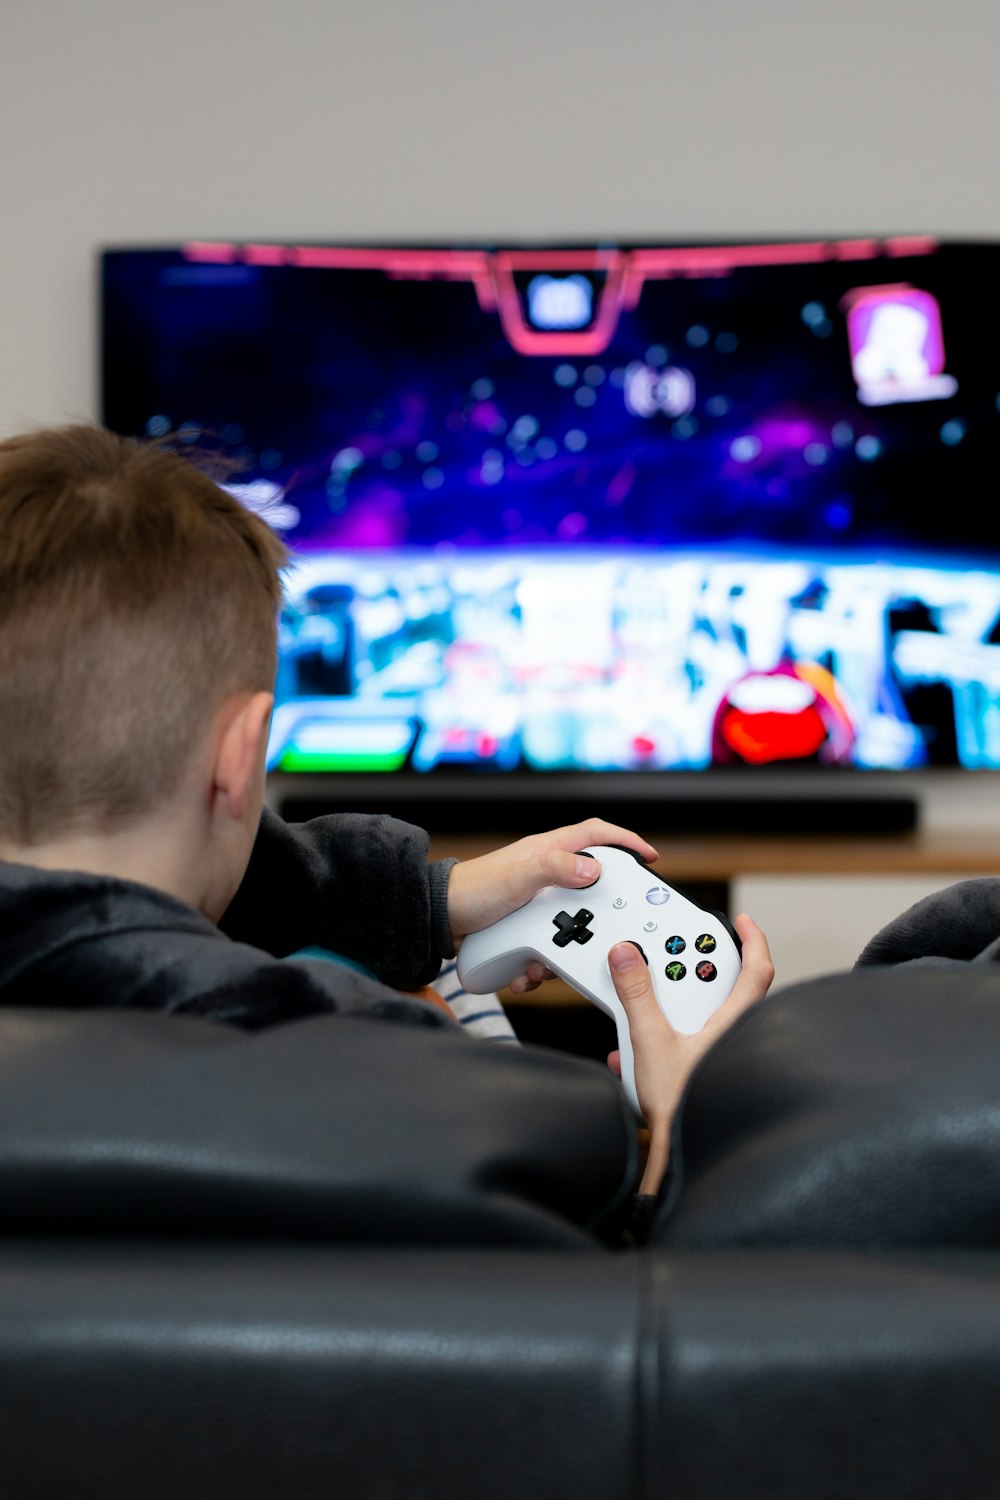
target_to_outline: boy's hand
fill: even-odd
[[[649,970],[633,943],[618,942],[608,956],[616,992],[628,1017],[634,1057],[636,1090],[650,1136],[649,1153],[639,1192],[657,1194],[667,1168],[673,1116],[696,1065],[734,1021],[766,993],[774,977],[774,969],[765,935],[747,915],[738,915],[733,921],[743,945],[742,972],[728,998],[696,1034],[682,1034],[673,1028],[658,1006]],[[608,1064],[620,1077],[620,1059],[618,1051],[609,1054]]]
[[[570,889],[582,889],[592,884],[600,873],[600,862],[576,852],[585,847],[613,844],[632,850],[649,864],[659,857],[655,848],[632,832],[599,819],[592,819],[547,833],[531,835],[490,854],[456,864],[451,873],[448,890],[448,914],[455,947],[465,935],[483,929],[526,904],[542,888],[554,885]],[[526,975],[513,981],[509,987],[517,993],[532,989],[552,974],[539,962],[529,965]]]

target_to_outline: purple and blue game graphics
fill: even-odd
[[[167,249],[115,249],[103,253],[103,421],[116,431],[211,444],[241,466],[226,485],[279,531],[291,549],[269,767],[288,772],[622,772],[800,765],[884,770],[1000,766],[1000,537],[992,515],[1000,452],[1000,247],[911,237],[724,246],[351,247],[203,242]]]

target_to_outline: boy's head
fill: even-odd
[[[177,791],[215,713],[233,694],[269,692],[273,686],[283,546],[270,529],[191,462],[160,446],[122,438],[93,427],[73,426],[24,434],[0,443],[0,839],[27,849],[73,833],[113,834],[162,811]]]

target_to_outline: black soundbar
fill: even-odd
[[[559,797],[524,795],[514,790],[503,793],[494,788],[441,793],[429,790],[414,796],[404,789],[394,792],[382,785],[367,799],[355,791],[342,801],[334,793],[289,794],[277,802],[283,818],[295,822],[338,811],[386,813],[425,828],[433,834],[497,834],[517,836],[597,816],[641,832],[698,834],[841,835],[909,833],[917,826],[919,806],[916,797],[900,794],[761,794],[638,795],[620,796],[592,788],[586,796],[563,792]]]

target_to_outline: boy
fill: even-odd
[[[357,1012],[430,1026],[451,1025],[438,1009],[400,993],[427,984],[464,937],[526,903],[542,886],[586,887],[595,867],[575,852],[586,845],[620,843],[650,862],[657,852],[636,834],[597,820],[531,837],[477,860],[428,862],[425,833],[385,816],[338,815],[291,827],[263,808],[265,754],[276,662],[276,623],[285,550],[270,530],[198,469],[170,450],[78,426],[26,434],[0,443],[0,857],[0,998],[2,1004],[121,1005],[176,1011],[254,1028],[322,1011]],[[677,1037],[659,1013],[642,962],[630,944],[619,944],[610,959],[635,1042],[637,1084],[652,1138],[643,1192],[656,1192],[664,1172],[671,1115],[693,1063],[730,1020],[767,989],[772,974],[764,938],[747,918],[737,919],[747,956],[737,991],[698,1038]],[[343,963],[277,959],[316,944],[341,956]],[[547,972],[535,963],[514,987],[533,987]]]

